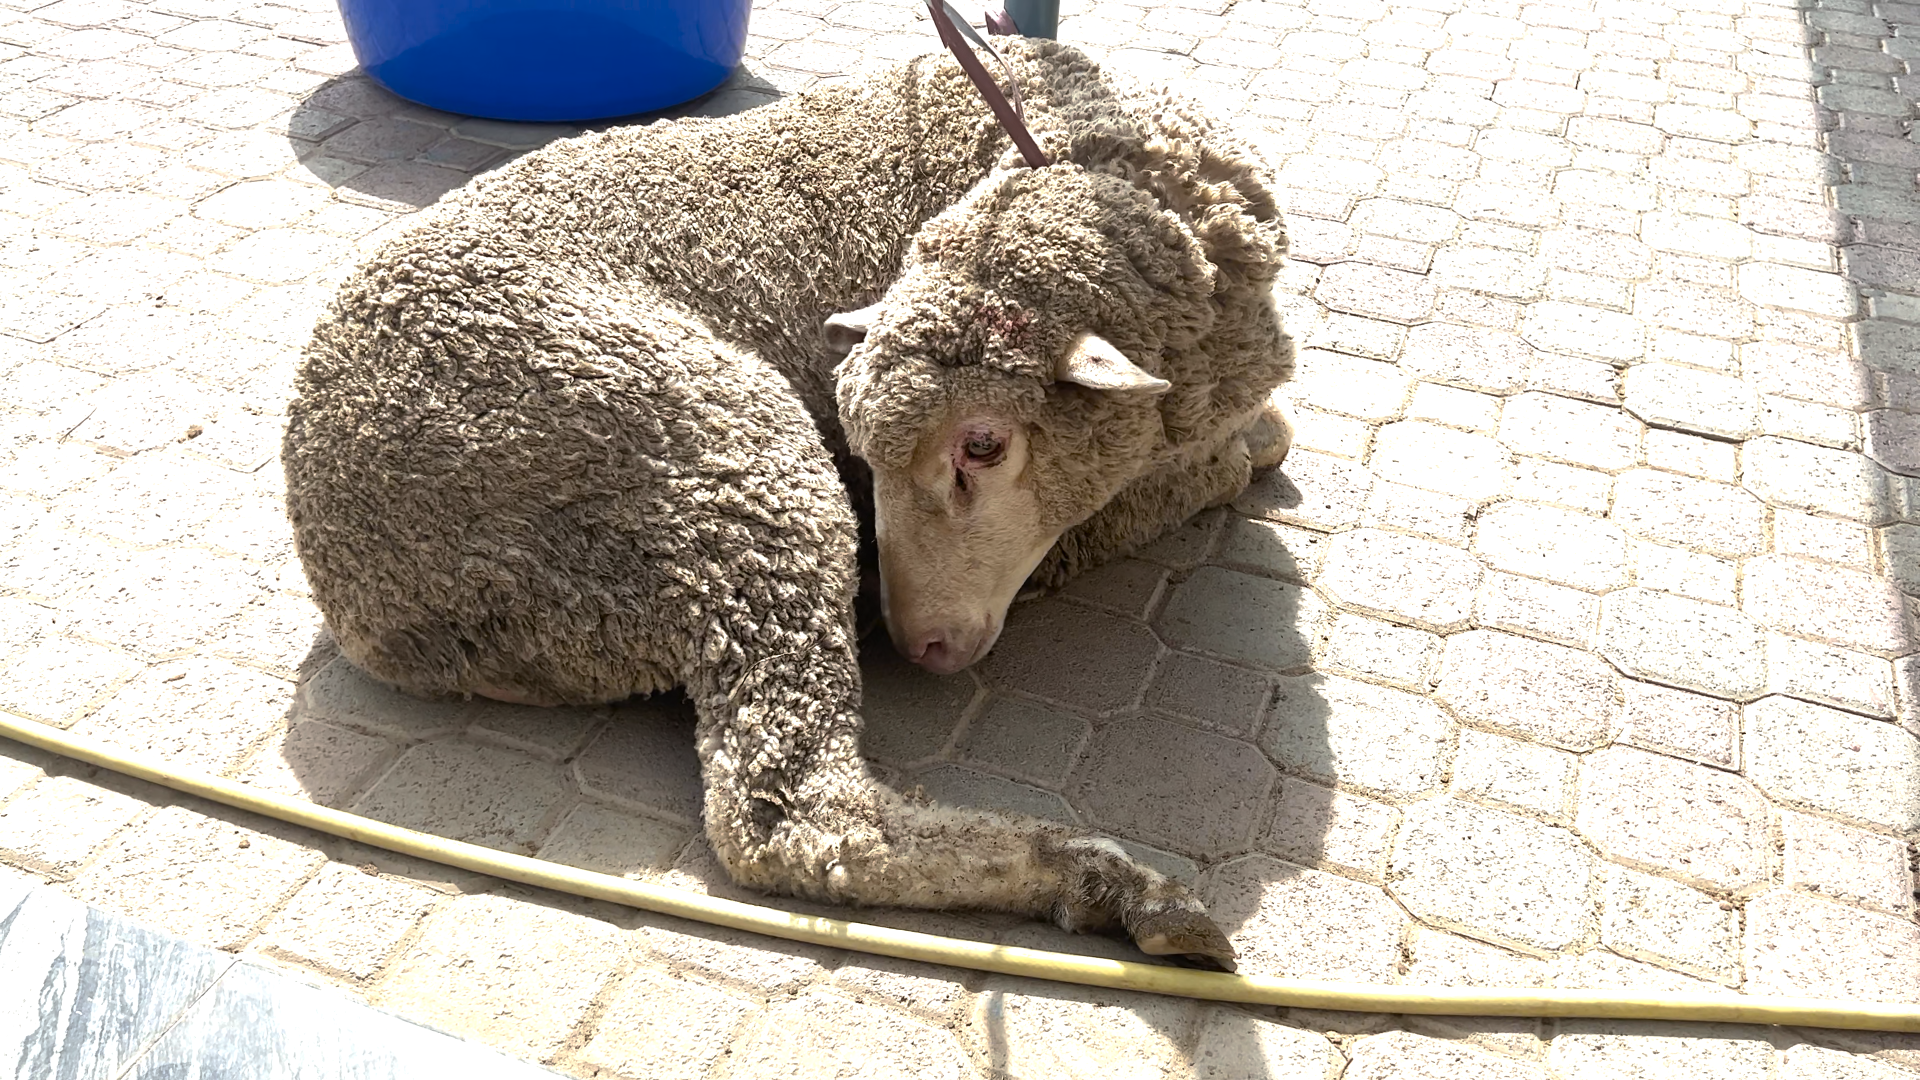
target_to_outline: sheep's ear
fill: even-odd
[[[828,349],[836,355],[843,357],[865,339],[870,325],[877,316],[881,305],[876,303],[866,307],[829,316],[824,325],[824,336]]]
[[[1156,395],[1167,392],[1172,386],[1168,381],[1154,376],[1137,366],[1106,340],[1090,332],[1082,332],[1056,364],[1055,380],[1100,390],[1121,391],[1141,391]]]

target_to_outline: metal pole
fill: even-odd
[[[1059,4],[1058,0],[1004,0],[1004,9],[1013,21],[1020,34],[1027,37],[1052,39],[1057,37]]]

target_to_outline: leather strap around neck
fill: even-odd
[[[1007,61],[989,44],[944,0],[927,0],[929,10],[942,41],[952,52],[1003,128],[1009,135],[1030,167],[1043,167],[1050,163],[1024,122],[1017,79]],[[987,72],[968,44],[969,39],[988,51],[1007,72],[1013,96],[1012,103]],[[1001,32],[1001,23],[1007,29],[1013,29],[1012,21],[1000,12],[997,21],[991,13],[987,23],[994,33]]]

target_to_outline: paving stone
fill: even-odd
[[[1478,561],[1455,547],[1378,530],[1364,529],[1338,535],[1331,545],[1319,585],[1333,598],[1368,612],[1402,618],[1426,627],[1442,630],[1460,626],[1468,619],[1483,572]]]
[[[1621,475],[1616,481],[1613,517],[1628,533],[1642,538],[1730,557],[1757,553],[1764,548],[1764,506],[1741,488],[1683,477],[1651,469],[1635,469]]]
[[[1675,594],[1708,602],[1730,606],[1738,602],[1738,571],[1735,563],[1682,549],[1633,540],[1628,546],[1635,586]]]
[[[707,1075],[715,1063],[723,1058],[748,1017],[760,1010],[751,999],[643,968],[625,979],[609,1000],[579,1058],[584,1063],[607,1074],[665,1080],[696,1080]],[[799,1012],[818,1006],[814,1001],[785,1003],[786,1021],[831,1027],[821,1019],[800,1017]]]
[[[1874,410],[1864,415],[1865,453],[1893,472],[1909,476],[1920,475],[1920,418],[1908,413],[1889,410]]]
[[[1183,851],[1210,855],[1245,847],[1261,820],[1275,779],[1274,769],[1250,744],[1153,717],[1128,717],[1101,726],[1092,737],[1079,778],[1085,789],[1080,801],[1099,821],[1127,834]],[[1196,800],[1195,791],[1208,793]]]
[[[1632,317],[1608,310],[1555,301],[1542,301],[1529,305],[1521,334],[1527,342],[1537,348],[1613,361],[1630,361],[1643,355],[1645,347],[1643,325]]]
[[[1863,904],[1898,914],[1910,914],[1916,906],[1914,880],[1905,845],[1897,839],[1808,815],[1783,811],[1781,818],[1785,844],[1784,869],[1786,884],[1852,903]]]
[[[1332,874],[1289,864],[1265,855],[1248,855],[1217,866],[1204,875],[1198,889],[1213,918],[1237,929],[1232,934],[1242,972],[1269,976],[1383,983],[1392,981],[1405,915],[1381,889]]]
[[[1781,630],[1887,656],[1910,650],[1911,637],[1901,597],[1890,582],[1870,574],[1788,557],[1768,555],[1751,560],[1744,570],[1744,609],[1763,624]]]
[[[557,821],[558,809],[570,794],[562,767],[515,751],[456,740],[423,744],[407,751],[353,807],[356,813],[438,835],[522,854],[532,854],[538,839]]]
[[[412,945],[396,960],[374,995],[378,1005],[423,1018],[438,1027],[538,1061],[560,1050],[578,1020],[609,979],[609,969],[631,954],[630,937],[607,923],[512,895],[458,896],[432,913]]]
[[[573,773],[585,795],[685,822],[698,821],[703,790],[696,753],[691,710],[682,702],[672,706],[651,698],[642,707],[627,709],[622,717],[606,727],[572,762]]]
[[[1898,830],[1910,831],[1920,826],[1920,740],[1893,725],[1822,706],[1781,697],[1771,697],[1747,708],[1745,733],[1746,771],[1756,783],[1783,801]]]
[[[1442,639],[1430,633],[1359,616],[1339,615],[1329,633],[1326,662],[1335,667],[1421,690],[1426,688],[1438,663],[1442,647]]]
[[[1297,864],[1339,868],[1365,880],[1381,881],[1387,852],[1400,814],[1390,806],[1365,798],[1291,778],[1282,779],[1273,815],[1261,846]]]
[[[249,948],[267,948],[294,959],[357,979],[369,978],[381,970],[400,943],[438,899],[433,893],[402,882],[366,873],[360,869],[334,864],[325,867],[271,920]]]
[[[1252,1015],[1230,1006],[1211,1006],[1205,1012],[1192,1062],[1195,1080],[1236,1080],[1252,1076],[1306,1080],[1334,1080],[1345,1062],[1338,1050],[1321,1035]]]
[[[1159,647],[1150,631],[1140,624],[1054,602],[1041,601],[1014,609],[996,646],[979,668],[989,684],[1108,714],[1136,703]],[[1198,574],[1176,592],[1162,621],[1170,630],[1174,606],[1195,603]]]
[[[1680,883],[1619,867],[1610,867],[1603,901],[1602,942],[1615,951],[1663,963],[1735,985],[1740,979],[1740,920],[1738,914],[1711,896]]]
[[[1911,996],[1913,972],[1920,964],[1920,928],[1910,920],[1851,908],[1789,890],[1775,890],[1747,904],[1746,958],[1749,988],[1758,993],[1887,1002],[1907,1001]]]
[[[1263,675],[1196,656],[1176,652],[1165,655],[1158,667],[1144,701],[1146,709],[1163,712],[1229,735],[1248,735],[1265,711],[1272,689],[1271,679]]]
[[[339,808],[347,804],[400,755],[397,743],[318,720],[301,720],[279,734],[268,737],[237,775],[241,782],[280,794],[308,799],[319,804]]]
[[[48,776],[0,807],[0,848],[14,861],[41,872],[66,873],[76,868],[117,833],[149,809],[147,804],[123,793],[71,776]]]
[[[1743,484],[1773,505],[1833,515],[1873,525],[1891,520],[1891,491],[1887,475],[1861,455],[1772,437],[1749,440],[1742,448]]]
[[[1805,1043],[1789,1048],[1783,1055],[1780,1080],[1907,1080],[1911,1073],[1869,1057]]]
[[[1327,534],[1274,521],[1252,520],[1232,515],[1228,518],[1218,551],[1211,561],[1224,566],[1304,584],[1310,583],[1317,578],[1329,538]]]
[[[149,667],[75,730],[127,751],[218,774],[226,773],[245,758],[252,747],[285,722],[293,697],[293,685],[282,679],[214,658],[190,657]]]
[[[149,655],[172,653],[197,642],[213,628],[255,600],[264,587],[262,570],[237,560],[218,558],[200,552],[163,549],[117,558],[75,601],[73,631]]]
[[[1594,919],[1591,896],[1595,864],[1591,853],[1568,831],[1529,819],[1452,800],[1434,800],[1409,807],[1388,873],[1393,892],[1415,915],[1431,923],[1534,952],[1550,952],[1567,946],[1590,934]]]
[[[1371,527],[1385,527],[1428,536],[1446,543],[1465,545],[1469,523],[1475,510],[1474,504],[1468,500],[1379,480],[1375,485],[1361,523]]]
[[[1619,742],[1676,755],[1707,764],[1738,769],[1740,762],[1740,709],[1729,702],[1633,680],[1622,680],[1624,695]]]
[[[1144,618],[1154,605],[1168,573],[1164,568],[1142,560],[1130,559],[1098,567],[1073,579],[1062,589],[1062,595],[1128,618]]]
[[[1286,771],[1396,797],[1413,797],[1433,790],[1438,784],[1451,733],[1445,715],[1430,701],[1417,695],[1338,677],[1311,675],[1279,680],[1272,712],[1262,727],[1258,744]]]
[[[1426,419],[1451,426],[1487,433],[1497,428],[1501,399],[1492,395],[1433,382],[1417,383],[1405,412],[1409,419]]]
[[[1855,313],[1856,301],[1853,286],[1841,275],[1769,263],[1748,263],[1739,268],[1739,290],[1742,297],[1754,303],[1807,312],[1832,318],[1846,319]]]
[[[1466,387],[1490,393],[1505,393],[1524,387],[1532,360],[1532,350],[1516,335],[1492,330],[1428,322],[1410,329],[1400,366],[1429,380]]]
[[[1155,624],[1168,644],[1274,670],[1295,669],[1308,662],[1310,643],[1325,606],[1318,596],[1300,587],[1214,567],[1203,567],[1176,588]],[[1126,679],[1130,688],[1146,672],[1146,663],[1129,660],[1128,670],[1141,673]],[[1110,691],[1103,698],[1121,705],[1117,695]],[[1059,666],[1059,653],[1050,655],[1049,665]],[[1081,705],[1099,704],[1103,697],[1088,701],[1082,696]]]
[[[1881,717],[1894,717],[1892,666],[1885,659],[1772,633],[1768,639],[1769,691]]]
[[[1643,364],[1632,369],[1626,377],[1626,409],[1649,424],[1738,439],[1757,434],[1760,422],[1759,398],[1747,384],[1736,378],[1669,364]]]
[[[1358,522],[1373,481],[1370,471],[1354,463],[1324,454],[1297,450],[1291,452],[1283,466],[1258,479],[1231,504],[1234,510],[1250,517],[1271,519],[1317,529],[1338,529]]]
[[[1410,959],[1401,981],[1410,986],[1452,986],[1498,988],[1543,987],[1549,985],[1548,963],[1475,940],[1419,926],[1409,947]]]
[[[1551,819],[1565,819],[1578,761],[1573,755],[1533,744],[1469,729],[1462,731],[1453,769],[1452,786],[1456,793],[1529,811]]]
[[[1449,637],[1437,696],[1466,720],[1522,734],[1570,749],[1587,749],[1604,743],[1614,727],[1617,711],[1614,673],[1596,656],[1580,650],[1495,631],[1474,630]]]
[[[904,660],[885,640],[870,640],[860,653],[863,680],[862,711],[866,726],[862,734],[862,749],[869,756],[892,763],[905,763],[930,757],[945,747],[961,715],[978,690],[970,675],[936,676]]]
[[[1376,476],[1409,486],[1448,494],[1479,502],[1503,493],[1510,483],[1511,454],[1501,443],[1487,436],[1461,432],[1422,421],[1408,421],[1386,425],[1377,435],[1370,464]]]
[[[645,880],[657,878],[670,867],[695,831],[691,827],[584,801],[568,811],[538,848],[539,858],[608,874]]]
[[[117,837],[72,885],[69,892],[83,902],[137,916],[190,940],[232,951],[254,936],[257,928],[325,859],[306,845],[308,833],[280,823],[245,817],[248,825],[205,816],[183,806],[168,806]]]
[[[1640,425],[1616,409],[1530,391],[1510,399],[1503,410],[1499,435],[1501,442],[1517,452],[1608,470],[1626,467],[1639,461]]]
[[[999,773],[1015,776],[1046,786],[1058,786],[1086,743],[1091,724],[1082,718],[1055,709],[1016,699],[995,696],[970,723],[958,747],[963,759]]]
[[[1426,276],[1358,263],[1340,263],[1327,268],[1314,292],[1316,298],[1332,310],[1400,323],[1413,323],[1422,320],[1431,309],[1435,298],[1435,286]]]
[[[1586,647],[1592,639],[1599,609],[1599,598],[1571,588],[1501,573],[1489,573],[1476,606],[1475,625],[1513,631],[1577,647]]]
[[[96,709],[99,702],[142,670],[141,662],[122,651],[88,643],[50,637],[25,651],[0,676],[0,706],[18,714],[65,729]]]
[[[944,1080],[969,1080],[978,1076],[951,1033],[894,1012],[855,1002],[829,991],[817,988],[797,1000],[774,1004],[733,1054],[728,1068],[750,1075],[791,1075],[851,1080],[877,1069],[889,1074]],[[689,1070],[682,1075],[697,1076],[702,1073]]]
[[[1767,802],[1750,784],[1727,773],[1616,745],[1586,757],[1581,768],[1578,827],[1606,853],[1717,888],[1741,889],[1766,881],[1768,870]]]
[[[1874,562],[1873,531],[1854,523],[1777,509],[1773,515],[1774,552],[1819,560],[1863,570],[1872,569]],[[1906,579],[1902,577],[1904,557],[1896,557],[1892,552],[1897,547],[1904,552],[1911,539],[1920,539],[1920,527],[1896,525],[1883,530],[1880,534],[1888,550],[1887,561],[1889,574],[1905,592]],[[1896,546],[1895,537],[1902,538]]]
[[[1597,592],[1623,588],[1628,582],[1626,537],[1619,527],[1611,522],[1585,514],[1523,502],[1501,502],[1480,514],[1473,549],[1494,569]]]
[[[1772,1076],[1776,1052],[1767,1037],[1767,1029],[1736,1025],[1666,1024],[1632,1021],[1571,1020],[1561,1022],[1546,1059],[1549,1067],[1566,1080],[1610,1080],[1686,1076],[1711,1076],[1728,1080],[1763,1080]]]
[[[913,779],[933,801],[958,805],[1012,811],[1069,824],[1077,822],[1076,814],[1058,794],[961,766],[947,764],[926,768]]]
[[[1189,1070],[1186,1048],[1197,1024],[1198,1004],[1174,998],[997,976],[984,982],[969,1017],[966,1034],[979,1056],[996,1075],[1037,1076],[1070,1080],[1170,1080]]]
[[[1761,393],[1781,395],[1848,408],[1866,405],[1872,401],[1868,369],[1843,349],[1827,349],[1787,342],[1760,341],[1740,345],[1740,370]]]
[[[1646,589],[1629,589],[1610,594],[1602,600],[1599,639],[1604,655],[1627,674],[1737,700],[1748,700],[1759,696],[1765,689],[1764,635],[1758,625],[1738,611]]]
[[[1296,364],[1296,374],[1286,385],[1286,392],[1293,400],[1334,412],[1370,420],[1388,419],[1400,414],[1411,383],[1395,364],[1362,359],[1316,349],[1300,351]]]
[[[1549,1074],[1536,1062],[1518,1060],[1487,1052],[1455,1040],[1434,1038],[1406,1031],[1390,1031],[1361,1039],[1352,1045],[1350,1062],[1343,1076],[1347,1080],[1435,1080],[1468,1076],[1483,1077],[1487,1080],[1547,1080]]]

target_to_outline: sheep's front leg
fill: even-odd
[[[1132,481],[1091,517],[1066,532],[1029,578],[1029,589],[1056,588],[1080,573],[1145,546],[1205,509],[1229,502],[1243,491],[1255,473],[1279,464],[1292,444],[1292,424],[1277,404],[1270,402],[1244,429],[1205,454],[1177,462]]]
[[[706,823],[710,840],[730,874],[744,885],[840,904],[1001,910],[1045,919],[1074,931],[1124,929],[1144,952],[1232,970],[1233,947],[1186,888],[1132,859],[1113,841],[1025,816],[912,801],[872,778],[858,750],[858,670],[850,642],[781,666],[776,674],[749,675],[735,693],[703,695],[699,743],[706,788]]]

